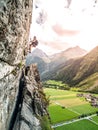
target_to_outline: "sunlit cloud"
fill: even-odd
[[[57,24],[53,26],[52,25],[53,30],[60,36],[64,36],[62,35],[67,36],[72,36],[78,34],[80,32],[77,30],[70,30],[64,29],[61,25]]]
[[[62,42],[58,40],[59,41],[52,41],[48,42],[42,41],[38,41],[40,42],[38,48],[42,49],[45,53],[49,55],[60,52],[61,51],[65,50],[71,46],[67,43],[63,42]]]
[[[33,13],[31,29],[30,33],[30,37],[33,37],[33,35],[36,35],[39,41],[39,43],[38,47],[43,50],[49,54],[55,53],[68,48],[69,47],[75,46],[77,45],[87,50],[91,50],[93,48],[98,45],[98,3],[96,3],[95,5],[94,0],[71,0],[71,2],[69,8],[66,8],[68,4],[68,0],[35,0],[33,5],[37,5],[37,8],[33,8]],[[44,21],[41,25],[36,23],[36,19],[38,18],[39,14],[42,10],[47,17],[45,17]]]

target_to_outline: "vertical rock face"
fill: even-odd
[[[43,116],[46,112],[45,108],[44,110],[45,104],[44,100],[42,101],[41,97],[43,94],[41,86],[40,88],[39,77],[38,75],[35,70],[33,73],[33,67],[28,67],[25,72],[25,67],[22,71],[22,62],[24,58],[24,53],[27,43],[29,32],[31,20],[32,12],[32,0],[0,0],[0,130],[34,130],[41,129],[40,120],[36,118],[37,117],[33,115],[39,115]]]
[[[33,0],[0,0],[0,59],[7,62],[8,63],[12,65],[14,65],[20,62],[23,58],[24,49],[25,49],[29,33],[30,24],[31,20],[31,19],[32,1]]]
[[[30,24],[31,20],[32,4],[32,0],[0,0],[0,129],[5,130],[9,121],[10,115],[13,109],[14,104],[15,100],[15,97],[17,94],[19,83],[19,79],[21,71],[20,72],[21,63],[24,57],[24,55],[23,54],[26,47],[27,42],[29,33]]]
[[[40,84],[40,79],[39,74],[35,65],[32,65],[23,70],[20,78],[19,87],[19,88],[16,101],[15,104],[14,110],[10,119],[10,124],[9,122],[8,130],[42,130],[41,123],[42,117],[47,116],[47,111],[46,106],[47,108],[47,103],[48,103],[43,92],[41,82]],[[44,130],[48,130],[51,128],[46,129]]]

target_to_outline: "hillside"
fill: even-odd
[[[45,53],[41,50],[37,48],[38,49],[36,49],[31,53],[27,55],[26,60],[26,65],[29,65],[33,63],[37,64],[38,66],[39,73],[42,74],[49,70],[49,66],[48,68],[50,60],[48,56],[45,54],[47,53]]]
[[[78,46],[74,47],[72,47],[65,50],[59,53],[55,54],[50,57],[52,61],[55,61],[56,60],[61,57],[66,57],[67,60],[71,58],[79,57],[85,55],[87,52],[83,49]],[[59,59],[59,60],[60,60],[61,59]]]
[[[79,83],[76,87],[77,87],[82,91],[87,91],[91,92],[98,93],[98,72],[96,73],[95,73],[88,77],[84,80]]]
[[[70,61],[69,63],[62,67],[63,68],[58,69],[58,73],[57,71],[56,75],[53,76],[53,79],[60,80],[64,82],[69,84],[71,86],[77,85],[84,80],[95,73],[98,72],[98,46],[95,48],[90,52],[86,55],[82,57],[75,60]]]
[[[31,64],[34,60],[35,62],[34,58],[37,57],[41,58],[44,62],[49,63],[50,61],[49,56],[41,50],[37,48],[33,51],[33,52],[28,54],[27,57],[26,63],[29,64]]]
[[[32,53],[28,54],[27,58],[26,59],[26,64],[28,64],[28,65],[32,63],[36,63],[38,66],[39,71],[41,76],[41,78],[42,80],[45,75],[45,78],[47,74],[47,77],[52,70],[52,73],[57,66],[62,66],[62,64],[66,62],[68,60],[72,58],[74,58],[82,56],[86,54],[86,51],[77,46],[76,47],[70,48],[66,50],[59,53],[55,54],[51,56],[49,56],[41,50],[37,48],[38,49],[35,49]]]
[[[52,69],[53,69],[58,66],[64,63],[66,63],[64,62],[70,59],[80,57],[86,54],[87,52],[83,49],[78,46],[69,48],[68,49],[56,54],[55,54],[50,57],[51,61],[50,66],[50,69],[52,65]]]

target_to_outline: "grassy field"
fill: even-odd
[[[85,101],[79,100],[81,99],[77,97],[73,98],[73,97],[69,99],[56,100],[56,102],[57,102],[62,105],[69,108],[70,107],[76,106],[86,104],[88,103]]]
[[[45,88],[44,91],[46,94],[47,95],[52,97],[56,96],[54,97],[67,96],[71,96],[73,94],[75,97],[76,93],[77,92],[70,91],[72,92],[69,91],[56,89],[49,88]]]
[[[92,120],[96,122],[97,124],[98,122],[98,116],[94,116],[96,117],[92,117]]]
[[[65,121],[78,117],[78,114],[75,113],[65,108],[60,107],[62,106],[56,105],[52,105],[49,107],[49,111],[51,119],[51,123],[53,124]]]
[[[77,94],[77,92],[64,90],[61,90],[49,88],[45,88],[44,91],[48,97],[49,95],[50,97],[50,102],[49,111],[51,119],[52,124],[54,124],[60,122],[61,122],[69,120],[73,120],[71,119],[76,118],[81,115],[84,114],[96,113],[97,110],[98,112],[98,108],[93,108],[95,107],[90,106],[90,104],[82,98],[76,96]],[[62,106],[64,107],[66,108],[62,108]]]
[[[84,119],[86,120],[83,120],[70,124],[59,127],[58,127],[53,130],[98,130],[98,125],[96,125],[88,120]]]
[[[89,104],[84,104],[80,105],[71,107],[71,109],[81,114],[90,114],[91,112],[91,114],[97,111],[98,111],[98,108],[93,107]]]

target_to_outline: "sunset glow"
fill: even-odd
[[[32,38],[34,34],[35,35],[38,37],[39,43],[38,48],[42,49],[43,50],[48,54],[50,54],[55,53],[68,48],[69,47],[75,46],[77,45],[89,51],[90,50],[94,48],[94,47],[98,45],[98,25],[97,27],[98,21],[98,3],[96,3],[95,5],[94,0],[72,0],[70,5],[69,8],[66,8],[68,4],[67,1],[68,0],[35,0],[34,5],[34,7],[35,7],[36,4],[39,7],[33,9],[33,15],[32,20],[31,31],[30,35]],[[36,23],[36,19],[37,19],[39,14],[42,10],[46,14],[45,21],[42,25]]]

